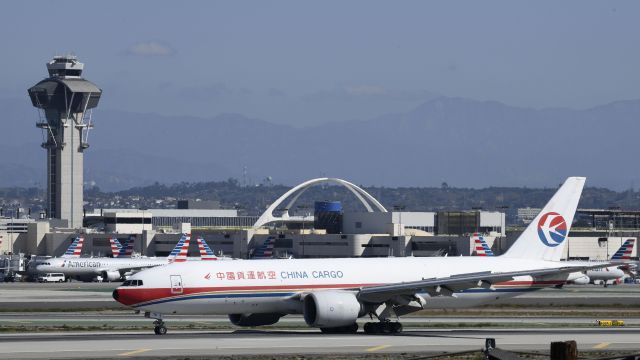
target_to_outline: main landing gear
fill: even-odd
[[[156,319],[154,322],[154,333],[157,335],[164,335],[167,333],[167,329],[165,325],[163,320],[159,319]]]
[[[345,326],[328,328],[320,328],[321,332],[327,334],[350,334],[357,333],[359,327],[357,323],[353,323],[353,324]]]
[[[403,329],[402,323],[397,322],[393,322],[386,320],[388,321],[373,322],[369,322],[364,325],[364,330],[366,334],[392,334],[401,333]]]
[[[394,317],[397,319],[398,317],[395,311],[394,306],[390,301],[386,303],[381,305],[376,309],[370,312],[369,315],[371,319],[377,318],[379,322],[369,322],[364,325],[364,332],[367,334],[394,334],[401,333],[403,329],[401,322],[393,322],[389,319]]]

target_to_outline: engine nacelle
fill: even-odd
[[[263,314],[257,313],[259,314],[229,314],[229,319],[231,323],[237,326],[258,326],[271,325],[277,323],[282,316],[284,316],[283,314],[273,313],[269,313]]]
[[[582,276],[573,280],[572,279],[572,283],[578,285],[587,285],[589,284],[591,280],[589,276],[585,275]]]
[[[363,306],[357,299],[355,294],[347,291],[322,291],[309,294],[304,299],[304,308],[303,312],[305,321],[308,325],[314,327],[327,328],[345,326],[353,324],[357,319],[365,313]]]
[[[121,279],[121,275],[119,271],[103,271],[102,274],[103,281],[108,281],[108,282],[120,280]]]
[[[568,275],[567,282],[570,283],[578,285],[587,285],[591,281],[590,277],[585,274],[581,272],[577,272],[575,273],[571,273]]]

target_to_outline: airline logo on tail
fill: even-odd
[[[611,258],[613,260],[630,260],[632,251],[635,243],[635,239],[627,239]]]
[[[494,254],[491,249],[486,242],[486,241],[483,236],[479,235],[478,233],[474,233],[473,236],[476,254],[476,256],[494,256]]]
[[[131,235],[126,241],[124,246],[119,242],[117,238],[113,237],[108,240],[110,240],[112,253],[114,258],[131,257],[133,253],[133,247],[135,239],[135,235]]]
[[[76,237],[71,244],[62,257],[80,257],[83,245],[84,239],[83,237]]]
[[[208,245],[204,239],[203,237],[198,237],[197,240],[199,250],[200,254],[201,260],[218,260],[217,256],[216,256],[212,250]]]
[[[187,256],[191,235],[186,233],[183,233],[179,241],[174,248],[168,257],[170,262],[181,262],[187,260]]]
[[[566,239],[567,233],[567,223],[563,216],[555,212],[548,212],[541,217],[538,223],[538,234],[541,241],[548,247],[555,247],[561,244]]]
[[[273,237],[268,237],[265,241],[255,252],[253,258],[256,259],[261,259],[272,258],[273,254],[273,250],[275,245],[275,238]]]

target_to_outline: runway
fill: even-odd
[[[63,358],[119,358],[141,356],[148,357],[207,356],[269,354],[307,354],[400,353],[438,353],[482,349],[485,338],[495,338],[498,348],[516,351],[548,351],[550,342],[561,340],[576,340],[580,351],[595,350],[618,350],[633,351],[639,349],[640,329],[598,329],[480,330],[461,329],[457,330],[409,330],[402,334],[391,336],[358,334],[354,335],[323,335],[316,330],[308,331],[250,331],[218,332],[174,332],[159,336],[148,333],[86,333],[12,334],[0,335],[0,359]]]
[[[114,283],[92,283],[72,282],[57,284],[22,283],[0,283],[0,308],[6,311],[26,311],[90,309],[127,309],[112,299],[111,292],[120,284]],[[561,289],[549,288],[512,298],[499,300],[489,305],[526,306],[569,306],[576,305],[585,306],[592,305],[603,306],[629,305],[633,306],[638,305],[640,296],[640,285],[618,285],[605,288],[601,286],[588,285],[586,286],[566,286]]]
[[[613,350],[640,352],[640,286],[618,286],[606,288],[591,286],[544,290],[513,299],[508,303],[471,309],[421,312],[416,316],[402,317],[406,332],[395,336],[358,334],[352,335],[325,335],[314,329],[307,328],[301,316],[286,316],[276,326],[257,330],[239,330],[231,325],[226,316],[170,316],[165,320],[170,332],[164,336],[154,336],[150,319],[118,306],[111,298],[111,291],[117,284],[96,284],[70,283],[66,284],[4,284],[0,285],[0,342],[0,359],[85,358],[170,357],[205,357],[230,355],[321,354],[367,354],[390,353],[427,354],[479,350],[483,347],[485,338],[495,338],[499,348],[516,351],[548,351],[550,342],[562,340],[576,340],[580,351],[597,350]],[[625,320],[626,328],[599,328],[594,325],[598,318]]]

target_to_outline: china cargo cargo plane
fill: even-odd
[[[591,269],[581,272],[571,273],[566,282],[578,285],[584,285],[598,281],[603,281],[605,288],[610,281],[616,281],[620,279],[624,276],[624,271],[620,269],[620,265]],[[627,239],[611,258],[611,262],[615,262],[629,260],[635,240],[633,239]],[[473,238],[476,245],[476,250],[477,256],[494,256],[484,237],[478,234],[474,234]],[[594,263],[589,261],[569,261],[568,263],[576,265],[590,265]]]
[[[74,248],[74,251],[78,253],[76,258],[69,258],[64,256],[60,258],[52,258],[41,261],[36,264],[35,268],[38,273],[62,273],[68,278],[72,277],[81,280],[90,281],[99,275],[105,281],[114,281],[121,280],[126,273],[152,267],[163,265],[174,262],[186,261],[190,238],[190,234],[183,234],[173,250],[167,258],[148,258],[144,257],[136,258],[79,258],[81,248]]]
[[[206,261],[177,263],[142,271],[134,275],[113,292],[114,299],[123,304],[144,312],[146,316],[155,319],[155,334],[166,334],[163,316],[174,314],[227,314],[232,323],[239,326],[256,326],[273,324],[286,314],[302,314],[306,323],[327,333],[356,332],[358,328],[357,319],[368,315],[380,321],[364,324],[365,333],[389,333],[402,331],[400,322],[391,322],[392,318],[427,308],[447,308],[475,306],[564,283],[570,273],[584,270],[589,267],[574,267],[559,261],[586,178],[570,177],[561,187],[534,221],[504,255],[495,257],[372,258]]]

